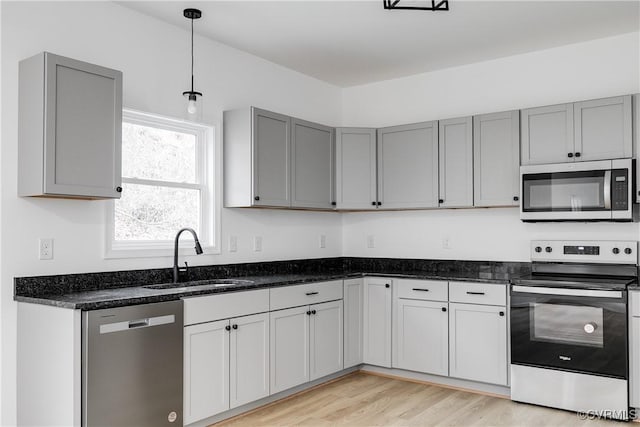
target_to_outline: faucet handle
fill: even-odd
[[[188,264],[185,260],[185,265],[184,267],[180,267],[177,269],[181,272],[188,272],[188,268],[189,268]]]

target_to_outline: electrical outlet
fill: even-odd
[[[255,236],[254,239],[254,251],[257,252],[261,252],[262,250],[262,237],[260,236]]]
[[[324,248],[326,248],[326,235],[322,234],[319,237],[319,247],[323,249]]]
[[[229,236],[228,249],[229,252],[237,252],[237,236],[231,235],[233,236]]]
[[[447,236],[442,239],[442,248],[447,249],[452,249],[451,246],[450,238]]]
[[[39,238],[39,260],[49,260],[53,259],[53,238]]]
[[[368,235],[367,238],[367,248],[375,248],[375,239],[374,235]]]

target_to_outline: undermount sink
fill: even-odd
[[[212,289],[214,288],[247,285],[254,283],[250,280],[236,279],[211,279],[209,280],[204,280],[176,283],[169,283],[149,285],[143,286],[143,288],[160,290],[167,289],[196,290]]]

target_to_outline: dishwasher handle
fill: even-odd
[[[99,326],[100,334],[119,332],[128,330],[139,329],[175,323],[175,315],[166,315],[140,319],[103,324]]]

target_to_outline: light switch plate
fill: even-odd
[[[326,248],[326,235],[322,234],[319,237],[319,246],[321,249]]]
[[[237,236],[231,235],[233,236],[229,236],[228,251],[231,252],[237,252]]]
[[[255,236],[254,239],[254,251],[257,252],[261,252],[262,250],[262,236]]]

